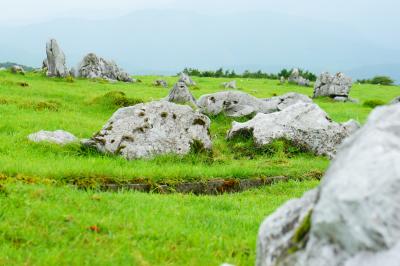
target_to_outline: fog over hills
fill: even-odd
[[[202,69],[213,69],[224,67],[240,72],[246,69],[275,72],[284,67],[301,67],[318,73],[322,71],[345,71],[355,78],[365,78],[377,74],[390,75],[400,82],[400,49],[395,50],[366,38],[356,30],[343,24],[274,13],[258,12],[249,12],[213,15],[206,15],[192,12],[148,10],[134,12],[126,16],[98,21],[79,19],[61,19],[33,25],[0,27],[0,62],[11,61],[33,66],[40,66],[45,54],[45,43],[50,38],[56,38],[66,54],[68,66],[76,66],[85,53],[94,52],[103,57],[113,59],[130,73],[137,74],[174,74],[186,67],[194,67]]]

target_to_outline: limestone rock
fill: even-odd
[[[260,113],[270,113],[282,110],[293,104],[300,102],[307,102],[311,103],[312,101],[309,97],[296,93],[291,93],[266,99],[260,99],[246,93],[238,91],[224,91],[211,94],[204,95],[199,99],[197,103],[203,113],[212,115],[216,115],[223,113],[230,117],[240,117]]]
[[[153,84],[154,86],[158,87],[162,87],[167,88],[168,86],[168,85],[167,81],[159,79],[160,80],[155,80]]]
[[[157,101],[119,109],[113,115],[100,132],[95,135],[87,144],[96,147],[99,151],[122,156],[127,159],[146,158],[157,155],[170,154],[178,154],[183,155],[189,152],[193,144],[200,144],[206,149],[211,149],[212,143],[208,132],[210,124],[209,118],[195,111],[191,107],[184,105],[179,105],[165,101]]]
[[[16,65],[15,65],[11,67],[11,72],[15,74],[20,74],[24,75],[25,73],[25,69],[24,71],[23,67]]]
[[[236,81],[229,81],[231,82],[226,82],[222,83],[222,86],[226,89],[237,89],[237,86]]]
[[[281,76],[280,79],[280,84],[283,85],[287,82],[286,81],[285,77]]]
[[[46,70],[47,72],[48,66],[48,60],[49,59],[45,58],[42,63],[42,70]]]
[[[191,78],[189,75],[183,72],[180,75],[179,81],[182,82],[183,82],[188,86],[195,86],[196,84]]]
[[[328,73],[324,71],[317,80],[314,87],[314,92],[313,97],[329,97],[333,98],[338,97],[343,97],[348,98],[349,96],[350,90],[352,86],[352,79],[346,76],[342,73],[338,73],[334,76],[332,76]]]
[[[109,80],[116,80],[126,82],[134,82],[134,80],[130,77],[128,73],[125,72],[117,66],[115,62],[106,60],[106,59],[99,57],[93,53],[89,53],[91,54],[86,55],[80,64],[78,72],[78,76],[92,79],[99,78]]]
[[[390,104],[395,104],[400,103],[400,96],[398,97],[396,97],[396,98],[392,100]]]
[[[61,145],[65,145],[77,141],[77,138],[72,134],[68,132],[61,130],[51,131],[47,131],[41,130],[41,131],[29,135],[28,138],[30,141],[39,143],[40,142],[48,142],[57,144]]]
[[[244,132],[250,132],[253,136],[255,144],[259,146],[266,145],[277,139],[286,139],[290,141],[295,145],[308,150],[318,155],[325,155],[330,157],[334,157],[337,146],[342,143],[343,139],[350,135],[358,126],[357,122],[352,120],[344,124],[340,124],[332,121],[328,116],[318,105],[310,103],[297,103],[286,108],[279,112],[268,114],[259,113],[250,121],[243,123],[233,122],[232,127],[228,134],[228,138],[232,138]]]
[[[185,83],[181,81],[178,81],[174,86],[169,93],[167,97],[167,101],[177,103],[191,103],[195,105],[196,105],[196,100],[190,91]]]
[[[47,76],[52,77],[64,77],[68,76],[69,72],[66,66],[66,63],[65,56],[63,52],[55,39],[52,39],[47,42],[46,46],[47,60]]]
[[[308,86],[310,85],[310,81],[304,78],[300,75],[300,70],[296,68],[295,70],[294,68],[291,74],[288,79],[288,82],[291,83],[296,84],[300,86]]]
[[[290,245],[287,235],[294,231],[299,230],[299,227],[281,227],[285,225],[284,213],[291,210],[290,203],[284,206],[271,216],[281,218],[281,223],[277,225],[284,229],[281,234],[277,234],[272,238],[270,232],[275,232],[276,224],[267,218],[260,230],[257,260],[257,266],[276,266],[280,265],[307,266],[317,266],[324,265],[328,266],[389,265],[398,265],[400,250],[400,196],[398,192],[400,187],[400,127],[400,105],[396,104],[375,108],[364,127],[344,141],[337,156],[328,170],[319,188],[319,194],[312,208],[311,223],[308,230],[303,234],[302,245],[294,252],[275,252],[278,248]],[[299,211],[303,216],[307,211]],[[276,255],[271,262],[271,254]]]

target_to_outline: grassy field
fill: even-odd
[[[329,164],[329,159],[304,153],[287,153],[279,142],[262,151],[255,149],[250,141],[239,141],[227,142],[224,137],[233,120],[222,116],[212,117],[211,133],[214,145],[212,154],[190,154],[186,156],[163,156],[148,160],[126,161],[118,157],[103,155],[83,149],[77,144],[60,147],[49,144],[36,144],[28,142],[27,135],[40,130],[64,129],[81,138],[87,138],[100,129],[118,107],[107,94],[114,91],[124,92],[130,101],[148,101],[160,99],[168,94],[169,89],[153,87],[151,82],[158,77],[139,77],[143,83],[127,84],[109,84],[101,81],[49,79],[40,74],[15,75],[2,71],[0,75],[0,265],[218,265],[226,261],[237,265],[253,265],[255,257],[255,244],[258,227],[264,218],[283,203],[318,185],[316,178],[325,171]],[[177,182],[187,180],[206,180],[216,178],[247,178],[279,176],[291,177],[291,181],[237,194],[216,196],[172,195],[147,194],[130,192],[110,193],[93,190],[78,190],[69,183],[87,185],[107,181],[121,182],[138,179],[154,182]],[[317,103],[336,121],[342,122],[352,118],[363,123],[372,109],[362,105],[367,100],[378,100],[388,102],[400,93],[400,87],[390,86],[355,85],[350,96],[359,99],[361,103],[336,103],[326,99],[316,99]],[[239,89],[259,97],[269,97],[293,91],[311,95],[313,89],[289,85],[280,85],[274,80],[238,80]],[[199,85],[191,90],[196,97],[221,90],[220,83],[228,79],[194,78]],[[172,87],[177,77],[165,77]]]
[[[279,151],[279,146],[273,152],[249,154],[245,152],[253,145],[246,143],[226,142],[225,135],[233,120],[220,116],[212,118],[211,132],[214,146],[212,154],[206,156],[194,154],[182,157],[176,156],[163,156],[150,160],[127,161],[116,157],[103,155],[83,150],[77,144],[63,147],[47,144],[36,144],[28,142],[27,135],[40,130],[51,130],[62,129],[70,132],[81,138],[89,138],[102,127],[118,107],[102,96],[114,91],[124,92],[128,97],[146,101],[156,100],[166,96],[170,90],[152,86],[155,77],[138,77],[144,82],[132,84],[108,84],[98,81],[76,80],[72,83],[61,79],[49,79],[40,74],[15,75],[2,71],[0,75],[0,175],[47,178],[69,182],[81,181],[94,182],[107,180],[120,181],[142,179],[158,182],[172,182],[184,180],[222,178],[243,178],[277,176],[281,175],[298,178],[313,176],[324,171],[329,163],[327,159],[302,153],[291,156]],[[351,118],[364,122],[371,108],[361,106],[364,101],[372,99],[380,99],[386,102],[400,94],[400,87],[385,87],[365,85],[355,85],[350,96],[360,100],[361,104],[347,103],[336,103],[323,99],[315,100],[335,120],[341,122]],[[258,97],[269,97],[293,91],[311,95],[313,89],[290,85],[278,86],[278,81],[261,79],[245,80],[238,79],[238,85],[242,91],[250,93]],[[199,85],[191,90],[196,97],[221,90],[220,83],[227,79],[194,78]],[[166,77],[171,87],[176,81],[177,77]]]

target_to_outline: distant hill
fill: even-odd
[[[193,67],[201,69],[216,69],[220,67],[232,69],[238,72],[248,69],[253,71],[260,69],[266,72],[275,72],[281,68],[299,67],[318,73],[324,71],[332,72],[354,70],[354,79],[375,74],[386,74],[396,72],[389,66],[400,63],[400,50],[394,50],[372,43],[355,30],[346,25],[286,15],[262,12],[227,14],[212,16],[195,13],[172,10],[144,10],[123,17],[99,21],[76,19],[63,19],[28,26],[0,27],[0,35],[3,39],[0,43],[0,60],[15,61],[34,66],[40,66],[45,54],[45,42],[52,37],[57,38],[67,57],[68,66],[76,66],[86,53],[93,52],[107,58],[113,59],[130,73],[137,74],[174,74],[186,67]],[[400,82],[400,73],[393,77]],[[365,66],[379,66],[372,69]]]
[[[9,68],[15,65],[19,65],[19,66],[23,67],[24,70],[29,71],[33,70],[34,68],[27,66],[15,63],[9,62],[1,63],[0,61],[0,68]]]

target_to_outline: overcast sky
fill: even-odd
[[[264,11],[286,13],[299,16],[313,17],[318,19],[344,21],[348,21],[354,24],[374,24],[378,21],[389,19],[396,19],[392,21],[400,22],[398,14],[400,6],[400,1],[396,0],[278,0],[166,0],[67,0],[20,0],[18,1],[3,1],[1,4],[1,13],[0,20],[1,24],[28,23],[42,21],[62,17],[74,17],[105,18],[122,15],[136,10],[147,9],[165,9],[169,8],[174,9],[181,9],[211,14],[215,14],[223,12]]]

